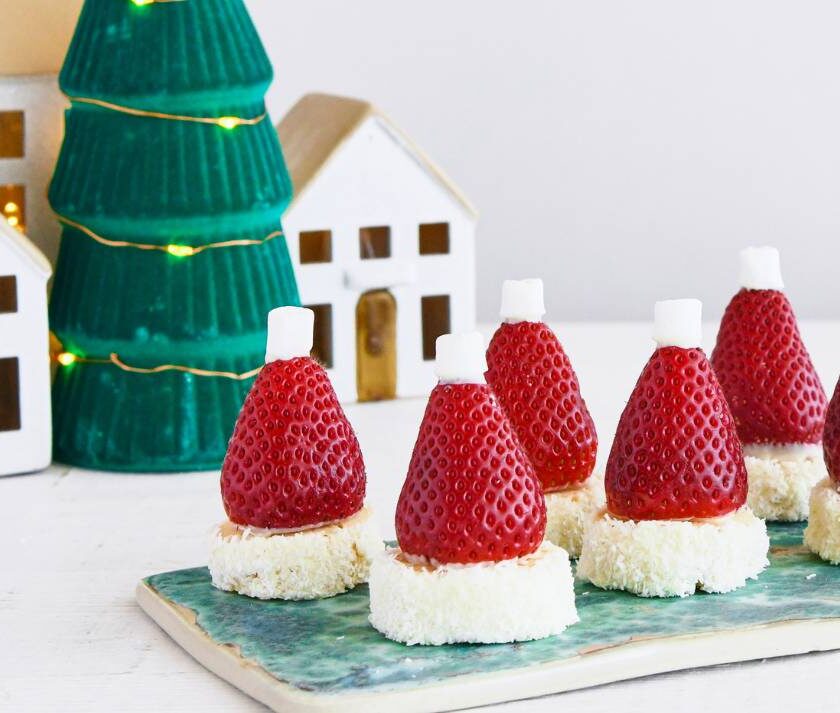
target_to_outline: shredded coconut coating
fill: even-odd
[[[374,560],[371,570],[370,585],[371,624],[388,638],[408,644],[439,645],[453,643],[500,643],[538,639],[557,634],[578,620],[575,605],[572,574],[567,552],[545,541],[534,554],[495,563],[435,566],[409,562],[397,547],[388,549]]]
[[[328,597],[344,592],[367,580],[372,559],[384,546],[373,518],[366,507],[349,518],[323,527],[284,534],[269,534],[226,524],[217,530],[212,546],[209,565],[213,585],[220,589],[260,599],[304,600]]]
[[[605,501],[603,476],[593,475],[584,482],[580,487],[562,491],[545,493],[547,516],[545,539],[567,551],[570,557],[576,558],[580,556],[585,528],[603,507]]]
[[[748,504],[757,516],[769,521],[799,521],[808,519],[809,499],[812,488],[827,475],[822,455],[803,450],[793,449],[787,454],[781,449],[776,453],[768,452],[759,457],[746,455],[745,459],[748,475]]]
[[[617,519],[606,513],[601,514],[586,531],[577,571],[578,577],[604,589],[621,589],[646,597],[689,596],[699,589],[708,592],[727,592],[743,586],[747,579],[755,578],[768,564],[769,541],[765,524],[746,506],[724,517],[698,521],[634,521]]]
[[[832,564],[840,564],[840,496],[834,484],[829,478],[824,478],[812,491],[810,498],[810,512],[809,521],[804,533],[804,543],[811,551]]]

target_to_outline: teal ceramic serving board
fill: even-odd
[[[699,594],[683,599],[643,599],[621,592],[607,592],[579,582],[576,586],[580,622],[561,635],[534,642],[498,645],[405,646],[385,639],[368,624],[368,593],[366,585],[334,598],[308,602],[259,601],[213,589],[206,567],[154,575],[140,582],[137,593],[139,604],[161,627],[202,664],[240,689],[277,711],[393,711],[408,712],[448,710],[536,696],[674,670],[840,648],[840,568],[824,563],[802,546],[802,524],[771,525],[771,567],[744,588],[724,595]]]

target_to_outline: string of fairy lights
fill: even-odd
[[[284,235],[283,230],[276,230],[259,239],[235,239],[195,246],[179,244],[157,244],[108,239],[97,233],[90,228],[65,216],[56,214],[58,221],[81,232],[98,243],[107,247],[116,248],[131,248],[146,251],[160,251],[179,258],[192,257],[208,250],[235,247],[253,246],[262,245]]]
[[[77,364],[96,364],[113,366],[127,373],[149,375],[170,372],[178,372],[200,377],[224,378],[239,381],[247,380],[258,374],[262,366],[243,372],[209,370],[180,364],[164,364],[151,367],[132,366],[123,361],[117,353],[113,352],[106,358],[90,357],[65,349],[55,337],[54,360],[63,367],[70,368]],[[101,235],[86,225],[62,215],[56,215],[59,222],[75,229],[105,247],[121,249],[126,248],[147,251],[160,251],[177,258],[191,258],[208,250],[261,245],[283,236],[283,230],[274,230],[261,239],[235,239],[195,246],[179,244],[154,244],[110,239]],[[87,104],[102,109],[137,117],[170,121],[187,122],[214,126],[230,131],[243,127],[257,126],[267,118],[266,111],[254,117],[225,116],[211,117],[176,114],[138,108],[83,96],[66,96],[70,102],[76,104]],[[143,6],[186,2],[188,0],[130,0],[135,6]]]
[[[154,4],[161,4],[183,2],[187,0],[131,0],[134,5],[140,6],[144,6]]]
[[[21,232],[24,230],[24,226],[21,221],[21,207],[16,201],[10,200],[3,205],[3,216],[9,225]]]
[[[99,364],[112,365],[124,371],[131,373],[148,375],[174,371],[190,374],[196,376],[225,378],[238,381],[246,380],[257,375],[261,371],[262,366],[240,373],[228,371],[207,370],[178,364],[166,364],[153,367],[138,367],[127,364],[115,353],[111,353],[108,359],[85,357],[68,351],[60,351],[56,356],[56,361],[66,368],[78,363],[87,364]]]
[[[68,100],[73,103],[83,103],[109,110],[134,116],[184,122],[215,125],[227,130],[231,130],[241,126],[254,126],[262,122],[267,116],[266,111],[253,118],[245,118],[234,116],[208,117],[176,114],[140,109],[95,98],[65,95]]]

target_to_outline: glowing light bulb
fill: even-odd
[[[142,6],[151,4],[156,0],[132,0],[133,3],[138,6]]]
[[[189,257],[195,255],[195,250],[192,246],[178,245],[172,244],[168,245],[166,249],[168,253],[176,257]]]
[[[71,353],[67,352],[63,352],[57,355],[57,361],[63,366],[69,366],[77,361],[77,356]]]
[[[10,201],[5,204],[3,209],[4,213],[8,214],[17,213],[19,210],[19,206],[14,202]]]
[[[229,130],[235,128],[240,125],[241,121],[238,117],[225,116],[218,119],[218,123],[221,127]]]
[[[12,215],[7,217],[7,221],[11,227],[18,227],[19,223],[19,219],[16,215]]]

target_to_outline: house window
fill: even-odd
[[[19,389],[19,363],[16,357],[0,359],[0,431],[12,431],[21,429]]]
[[[448,223],[434,223],[432,224],[421,224],[419,227],[419,251],[420,255],[446,254],[450,253],[450,232]]]
[[[11,184],[0,185],[0,213],[10,224],[21,232],[25,232],[25,188],[23,185]]]
[[[439,336],[449,333],[451,329],[450,324],[450,297],[447,294],[421,297],[422,327],[423,351],[423,359],[427,361],[434,360],[436,355],[436,341]]]
[[[319,230],[315,231],[308,231],[299,233],[299,251],[301,264],[320,263],[329,263],[332,259],[332,234],[330,230]]]
[[[378,227],[368,227],[360,229],[360,257],[363,259],[388,258],[391,256],[391,231],[390,227],[384,226]]]
[[[305,306],[314,312],[314,327],[312,357],[322,364],[325,368],[329,369],[333,367],[333,339],[332,316],[332,304],[318,304]]]
[[[24,140],[25,136],[24,127],[24,113],[21,111],[0,111],[0,158],[4,159],[13,158],[21,158],[25,156],[24,147]]]
[[[9,276],[0,276],[0,314],[7,313],[16,313],[18,308],[17,299],[17,285],[15,275]]]

